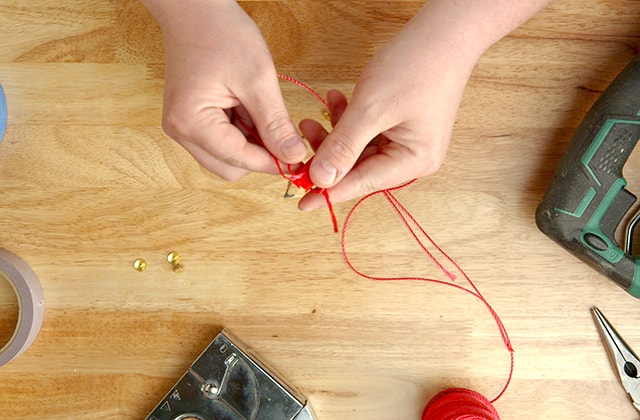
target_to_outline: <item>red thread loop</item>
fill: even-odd
[[[339,232],[337,219],[331,202],[329,193],[326,189],[315,187],[310,177],[309,170],[311,162],[313,158],[309,159],[306,163],[301,163],[301,165],[294,173],[290,164],[287,165],[288,175],[283,171],[279,159],[265,147],[264,143],[256,131],[251,128],[241,119],[235,119],[246,131],[248,136],[252,138],[257,143],[263,146],[267,150],[274,160],[281,176],[289,181],[298,188],[302,188],[306,192],[310,191],[324,196],[331,218],[334,232]],[[293,83],[305,89],[321,101],[324,106],[328,108],[328,104],[320,95],[307,85],[297,80],[285,75],[277,74],[279,78]]]
[[[472,390],[461,388],[449,388],[437,394],[427,405],[423,413],[422,420],[500,420],[498,413],[491,401],[482,395]]]

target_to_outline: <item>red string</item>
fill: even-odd
[[[284,80],[286,80],[295,84],[303,88],[313,95],[314,96],[328,109],[328,104],[326,100],[313,89],[304,83],[297,80],[293,78],[283,74],[277,74],[278,77]]]
[[[486,307],[495,321],[510,356],[510,368],[507,380],[502,389],[494,399],[489,401],[484,397],[477,399],[478,393],[468,390],[462,391],[458,388],[446,390],[435,396],[428,406],[444,407],[437,410],[425,409],[423,420],[485,419],[500,420],[492,405],[496,401],[503,395],[512,379],[514,367],[514,352],[507,331],[498,315],[462,268],[443,250],[436,243],[419,223],[395,196],[393,192],[412,184],[415,180],[408,183],[395,188],[378,191],[365,196],[357,202],[346,218],[342,233],[341,243],[343,256],[350,269],[360,276],[374,281],[425,281],[450,286],[468,293],[479,299]],[[450,281],[420,277],[382,277],[369,275],[356,268],[349,258],[346,245],[347,231],[356,211],[363,203],[376,195],[383,195],[398,215],[410,234],[424,252],[440,269]],[[430,251],[425,242],[429,244],[464,277],[470,288],[454,283],[456,276],[445,268],[434,253]],[[490,407],[496,414],[492,417],[469,417],[454,415],[450,413],[462,412],[471,415],[479,404]],[[442,416],[446,408],[451,415],[447,416]]]
[[[341,241],[342,254],[346,263],[350,269],[363,278],[378,281],[422,281],[446,285],[468,293],[480,300],[485,306],[493,318],[500,332],[504,344],[510,355],[510,369],[505,385],[494,399],[490,400],[475,391],[462,388],[449,388],[434,396],[423,412],[422,420],[499,420],[499,416],[493,405],[506,391],[513,377],[514,365],[514,352],[507,331],[498,315],[465,272],[445,251],[441,249],[420,224],[395,196],[393,192],[412,184],[415,180],[400,186],[371,193],[360,199],[349,213],[343,226]],[[364,202],[377,195],[384,195],[407,229],[411,236],[430,259],[445,275],[450,281],[420,277],[383,277],[368,275],[356,268],[349,258],[346,245],[347,231],[356,211]],[[289,175],[284,173],[277,158],[274,157],[281,175],[298,187],[305,190],[323,194],[332,218],[334,231],[338,231],[337,221],[328,191],[314,186],[309,175],[310,159],[294,172],[288,167]],[[327,102],[309,86],[288,76],[278,74],[279,78],[289,81],[303,88],[312,94],[328,108]],[[468,283],[469,287],[454,283],[456,276],[441,263],[436,252],[459,272]],[[258,135],[241,122],[256,141],[261,141]],[[426,243],[437,251],[431,252]]]
[[[294,172],[291,165],[287,163],[287,169],[290,174],[285,173],[278,158],[265,147],[274,160],[281,176],[289,181],[298,188],[302,188],[306,192],[310,192],[323,195],[331,217],[334,233],[339,231],[337,219],[331,202],[329,193],[327,189],[315,187],[309,175],[309,170],[312,158],[306,162],[300,164],[301,166]],[[297,80],[285,75],[277,74],[279,78],[289,81],[303,88],[312,94],[323,103],[324,106],[328,108],[328,104],[320,95],[307,85]],[[260,144],[264,147],[264,143],[257,132],[241,119],[234,120],[239,123],[246,131],[249,136],[256,142]]]
[[[316,188],[310,178],[309,170],[313,157],[312,157],[292,174],[293,175],[286,176],[281,169],[280,171],[283,177],[293,183],[296,187],[304,189],[305,192],[309,192],[318,193],[324,196],[332,221],[334,232],[338,232],[339,231],[337,219],[330,198],[328,190],[324,188]]]

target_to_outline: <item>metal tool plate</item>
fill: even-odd
[[[306,400],[296,389],[289,385],[271,369],[270,369],[227,331],[222,330],[188,370],[148,416],[147,420],[258,420],[266,419],[291,420],[314,420],[315,416]]]

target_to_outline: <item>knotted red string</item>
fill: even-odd
[[[427,405],[423,413],[422,420],[499,420],[499,416],[493,405],[506,391],[512,379],[514,367],[514,352],[507,332],[500,318],[466,273],[447,253],[442,250],[419,223],[395,196],[393,192],[412,184],[415,180],[400,186],[371,193],[360,199],[349,213],[343,226],[341,241],[342,254],[346,263],[350,269],[363,278],[378,281],[421,281],[447,285],[471,294],[483,303],[495,321],[510,356],[510,370],[505,384],[493,401],[472,390],[460,388],[449,388],[437,394]],[[355,212],[364,202],[377,195],[383,195],[398,215],[410,234],[419,246],[438,267],[449,280],[443,280],[420,277],[381,277],[365,274],[355,267],[349,258],[346,245],[347,231]],[[288,165],[289,174],[285,174],[278,159],[274,156],[280,174],[296,186],[305,190],[323,194],[332,218],[334,231],[338,232],[338,225],[328,191],[314,186],[309,175],[310,159],[295,171]],[[429,244],[464,277],[469,287],[454,283],[456,276],[444,267],[435,253],[429,250],[425,242]],[[312,94],[328,108],[327,102],[309,86],[288,76],[278,74],[279,78],[289,81],[303,88]],[[239,120],[248,133],[258,142],[262,143],[260,137],[251,129]]]
[[[280,169],[280,166],[278,162],[278,167],[282,176],[290,181],[294,185],[299,188],[303,188],[305,192],[321,193],[324,197],[331,217],[334,232],[339,232],[338,224],[334,209],[327,189],[315,187],[310,177],[309,170],[311,162],[313,158],[311,158],[296,170],[293,174],[288,176]]]
[[[304,163],[301,162],[299,167],[294,172],[290,164],[287,165],[288,174],[285,173],[278,158],[265,147],[274,160],[281,176],[289,181],[295,186],[302,189],[306,192],[310,192],[320,194],[324,196],[332,221],[334,232],[339,232],[337,219],[334,210],[329,193],[326,188],[320,188],[316,187],[311,180],[309,172],[310,165],[313,158]],[[303,88],[315,96],[328,109],[328,104],[321,96],[307,85],[286,75],[278,74],[279,78],[289,81]],[[236,121],[247,131],[248,135],[256,142],[264,147],[264,143],[256,131],[250,127],[241,119],[237,119]]]

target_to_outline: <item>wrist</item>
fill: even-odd
[[[405,30],[414,31],[416,36],[423,38],[426,42],[422,43],[428,48],[440,48],[440,53],[444,55],[457,55],[463,62],[474,65],[483,53],[495,43],[524,23],[550,2],[547,0],[473,0],[461,1],[439,0],[429,0],[406,26]]]
[[[189,26],[205,18],[214,18],[225,14],[229,7],[239,7],[236,0],[183,0],[179,1],[171,0],[141,0],[142,4],[147,8],[154,17],[163,31],[173,24]],[[209,24],[214,26],[214,21],[210,21]]]

